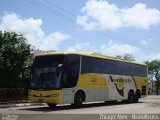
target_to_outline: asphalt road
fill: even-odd
[[[1,116],[0,119],[6,120],[4,119],[8,117],[12,118],[15,118],[15,120],[21,120],[19,119],[28,120],[33,120],[31,119],[40,120],[54,119],[54,120],[58,119],[58,120],[62,119],[71,120],[77,119],[81,120],[85,119],[90,120],[94,120],[94,119],[98,120],[102,118],[101,114],[102,115],[117,114],[142,114],[160,114],[160,96],[149,96],[147,97],[142,99],[141,98],[139,103],[131,104],[124,103],[120,102],[108,104],[102,103],[104,102],[95,103],[85,104],[80,108],[77,109],[72,107],[69,105],[58,106],[55,108],[50,108],[46,105],[42,106],[34,106],[16,107],[4,108],[0,108],[0,112]],[[108,120],[108,115],[107,118]]]

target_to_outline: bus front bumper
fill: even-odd
[[[30,90],[29,92],[28,101],[34,103],[45,103],[58,104],[62,104],[62,97],[61,90],[54,90],[48,91],[44,91]]]
[[[61,99],[58,99],[50,97],[46,98],[47,97],[37,97],[29,96],[29,97],[28,101],[34,103],[47,103],[58,104],[62,104]]]

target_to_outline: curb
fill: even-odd
[[[17,104],[0,104],[0,108],[6,108],[13,107],[17,107],[30,106],[43,106],[47,104],[44,103],[21,103]]]

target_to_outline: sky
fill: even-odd
[[[77,51],[82,52],[93,52],[115,56],[116,55],[132,54],[138,62],[149,61],[156,59],[160,59],[160,1],[158,0],[102,0],[2,0],[0,3],[0,30],[5,31],[14,31],[23,34],[27,38],[27,42],[32,45],[34,49],[38,49],[46,51],[54,50],[62,52],[73,52]]]

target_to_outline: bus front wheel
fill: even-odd
[[[84,92],[80,91],[78,91],[75,95],[74,99],[74,103],[73,106],[76,107],[80,107],[83,103],[85,99],[85,95]]]

